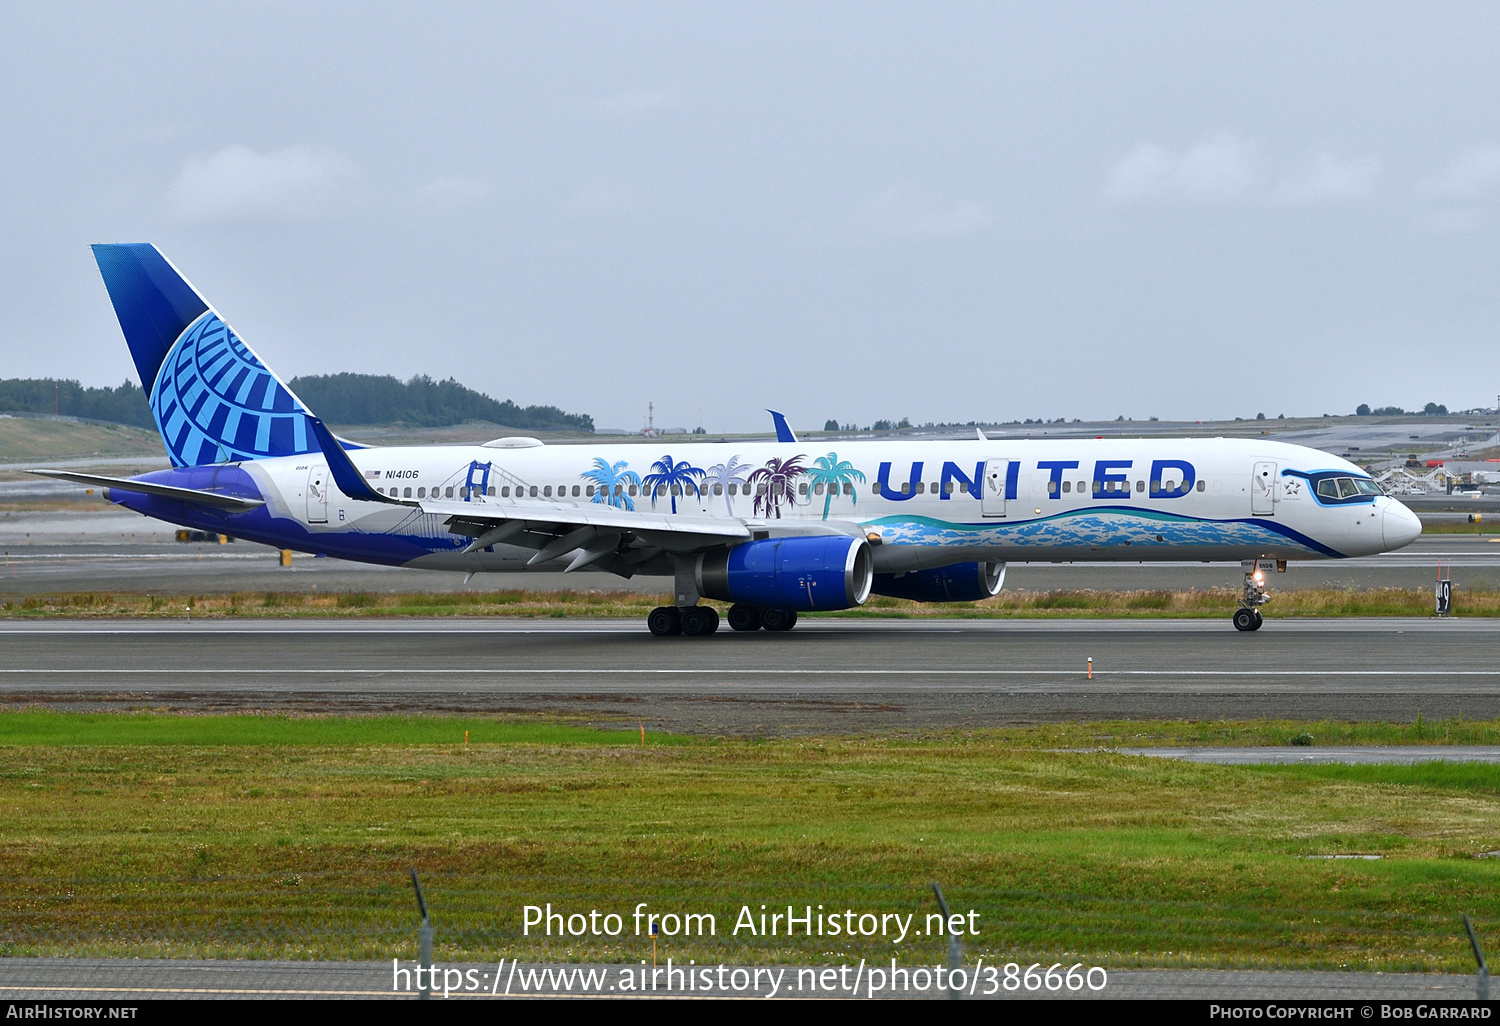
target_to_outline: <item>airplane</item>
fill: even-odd
[[[1344,559],[1399,549],[1422,533],[1419,519],[1353,463],[1315,449],[1262,439],[1032,439],[874,440],[801,443],[778,412],[776,442],[543,443],[532,437],[501,437],[483,444],[368,447],[337,437],[152,244],[94,245],[93,251],[173,467],[127,479],[47,469],[32,473],[102,488],[110,502],[167,522],[289,549],[368,563],[474,573],[547,570],[670,577],[675,599],[646,618],[652,635],[707,636],[719,629],[720,615],[704,598],[732,603],[725,618],[734,631],[790,631],[801,612],[849,609],[878,594],[935,603],[980,601],[1000,593],[1008,561],[1240,561],[1244,581],[1232,625],[1242,632],[1261,627],[1266,573],[1293,560]]]

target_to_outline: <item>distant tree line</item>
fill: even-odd
[[[404,383],[392,376],[344,373],[332,375],[314,375],[292,378],[291,387],[309,408],[332,425],[384,425],[397,423],[427,427],[446,426],[476,420],[521,429],[567,429],[592,433],[593,419],[587,414],[570,414],[552,406],[518,406],[509,400],[499,401],[450,379],[439,382],[421,374]],[[144,390],[129,380],[116,387],[84,388],[77,380],[45,379],[0,379],[0,413],[62,414],[152,429],[156,427]]]
[[[509,400],[499,401],[450,379],[439,381],[420,374],[405,382],[388,375],[341,373],[330,375],[296,376],[288,384],[307,406],[327,422],[338,425],[375,425],[399,423],[425,427],[447,426],[468,421],[485,421],[510,427],[529,429],[568,429],[590,433],[595,429],[590,415],[567,413],[554,406],[519,406]]]
[[[1394,406],[1381,407],[1372,409],[1368,404],[1360,404],[1355,411],[1357,416],[1386,416],[1405,415],[1409,413],[1413,415],[1440,416],[1447,415],[1449,411],[1445,405],[1432,402],[1428,402],[1422,410],[1407,411],[1400,407]]]
[[[58,414],[99,420],[152,429],[155,425],[144,391],[129,379],[117,387],[84,388],[77,380],[45,378],[41,379],[0,379],[0,413]]]

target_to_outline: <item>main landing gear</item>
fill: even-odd
[[[1252,560],[1244,575],[1243,589],[1239,604],[1232,617],[1232,621],[1236,630],[1244,632],[1255,631],[1262,627],[1263,617],[1258,607],[1269,600],[1269,595],[1265,592],[1264,571]]]
[[[684,635],[691,636],[705,636],[714,633],[720,625],[720,615],[710,606],[695,605],[683,607],[657,607],[647,617],[648,629],[656,636]],[[797,611],[787,609],[758,607],[736,604],[728,611],[727,618],[730,627],[737,632],[753,631],[763,628],[769,631],[788,631],[797,623]]]

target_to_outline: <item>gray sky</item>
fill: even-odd
[[[99,241],[156,241],[280,374],[362,372],[451,376],[498,397],[592,413],[599,426],[638,429],[651,399],[661,426],[764,429],[764,405],[785,409],[796,427],[906,416],[914,421],[1061,417],[1198,418],[1352,411],[1356,403],[1493,405],[1500,288],[1500,8],[1493,4],[566,4],[0,4],[0,376],[63,376],[115,384],[133,371],[87,245]]]

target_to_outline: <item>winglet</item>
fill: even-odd
[[[981,428],[977,427],[976,428],[977,439],[982,442],[990,441]]]
[[[328,462],[330,473],[335,483],[344,494],[353,500],[405,505],[412,505],[377,492],[368,485],[360,471],[353,463],[340,443],[320,418],[308,415],[307,420],[314,437]]]
[[[776,432],[778,442],[787,443],[797,443],[797,438],[790,428],[783,413],[772,410],[766,410],[772,417]]]

